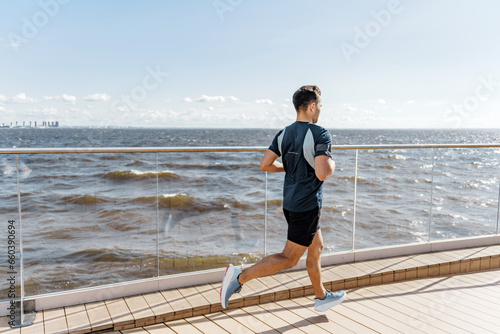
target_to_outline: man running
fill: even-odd
[[[325,311],[343,301],[347,295],[343,290],[335,293],[324,289],[321,276],[321,261],[320,257],[323,247],[323,240],[319,224],[320,212],[322,204],[322,190],[324,181],[333,175],[335,164],[331,156],[331,135],[327,130],[316,124],[321,110],[321,92],[318,87],[309,85],[300,88],[293,94],[293,103],[297,113],[297,118],[295,122],[282,130],[276,135],[271,145],[262,158],[260,165],[261,170],[269,172],[285,172],[283,195],[283,211],[288,224],[287,240],[284,249],[281,253],[270,255],[248,268],[243,270],[235,267],[231,264],[227,266],[221,289],[221,303],[223,308],[227,308],[229,299],[235,292],[240,292],[242,285],[252,279],[272,274],[296,266],[307,249],[306,268],[315,293],[314,309],[318,311]],[[277,161],[278,157],[282,157],[282,163]]]

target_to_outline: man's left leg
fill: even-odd
[[[317,311],[325,311],[336,305],[340,304],[346,297],[346,293],[342,290],[335,293],[325,289],[322,282],[321,273],[321,253],[323,249],[323,241],[320,228],[316,233],[311,244],[308,249],[308,253],[306,261],[306,265],[307,271],[314,289],[315,297],[314,299],[315,303],[314,309]]]
[[[320,228],[316,233],[311,244],[308,249],[306,264],[307,271],[313,287],[316,298],[324,298],[326,291],[323,285],[321,275],[321,253],[323,249],[323,240]]]

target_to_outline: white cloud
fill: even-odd
[[[7,101],[7,97],[3,95],[0,95],[0,102],[4,102]]]
[[[416,102],[413,100],[409,100],[408,99],[407,104],[413,104]]]
[[[226,98],[222,96],[212,96],[202,95],[202,96],[195,99],[196,102],[225,102],[226,100]]]
[[[271,105],[273,104],[272,100],[268,99],[261,99],[259,100],[255,100],[255,103],[260,104],[264,104]]]
[[[233,96],[225,96],[227,97],[221,96],[214,96],[202,95],[202,96],[195,98],[186,97],[182,100],[185,102],[190,103],[194,101],[199,102],[221,102],[223,103],[227,101],[231,101],[235,102],[239,101],[239,99]]]
[[[57,115],[58,109],[57,109],[53,107],[45,107],[39,108],[35,107],[33,108],[29,108],[25,113],[26,115],[35,116],[53,116]]]
[[[92,94],[85,97],[84,96],[84,100],[89,101],[107,101],[111,98],[110,95],[109,95],[105,93],[95,93],[97,94]]]
[[[29,97],[24,93],[19,93],[11,98],[11,101],[14,103],[33,103],[37,102],[37,100],[33,98]]]
[[[212,111],[214,111],[214,107],[208,107],[207,110]]]
[[[387,103],[384,99],[380,99],[376,101],[380,104],[386,104]]]
[[[157,110],[152,110],[142,114],[143,115],[150,118],[150,120],[155,121],[163,120],[163,121],[167,119],[167,116],[165,112]]]
[[[47,96],[43,96],[44,100],[49,101],[61,101],[72,104],[75,104],[77,100],[78,99],[74,96],[66,94],[61,94],[63,95]]]
[[[114,106],[115,110],[119,112],[129,112],[134,110],[134,108],[133,108],[128,105],[124,103],[121,103]]]
[[[430,102],[425,104],[424,107],[440,107],[446,105],[446,106],[451,104],[453,102],[447,101],[432,101]]]
[[[371,115],[375,113],[374,112],[369,110],[364,109],[363,112],[363,113]]]
[[[352,118],[348,116],[342,116],[340,120],[344,122],[353,122],[353,118]]]
[[[352,107],[351,103],[344,103],[343,106],[346,111],[356,111],[357,109],[353,107]]]
[[[5,109],[5,107],[1,106],[0,107],[0,111],[4,111]]]
[[[61,99],[62,101],[71,103],[75,103],[77,99],[75,98],[77,97],[65,94],[62,94]]]

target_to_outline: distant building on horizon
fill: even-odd
[[[22,121],[22,125],[21,126],[19,121],[15,121],[15,125],[11,121],[9,126],[9,124],[5,122],[1,122],[0,124],[0,128],[58,128],[59,126],[59,121],[42,121],[40,125],[37,121],[32,122],[32,121],[26,122],[28,121]]]

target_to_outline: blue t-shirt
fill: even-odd
[[[331,147],[332,141],[330,133],[322,127],[312,123],[296,121],[296,122],[281,130],[275,137],[269,149],[281,157],[285,171],[285,175],[283,193],[283,208],[289,211],[296,212],[305,212],[322,206],[322,194],[323,182],[316,177],[314,167],[314,158],[325,154],[331,157]]]

